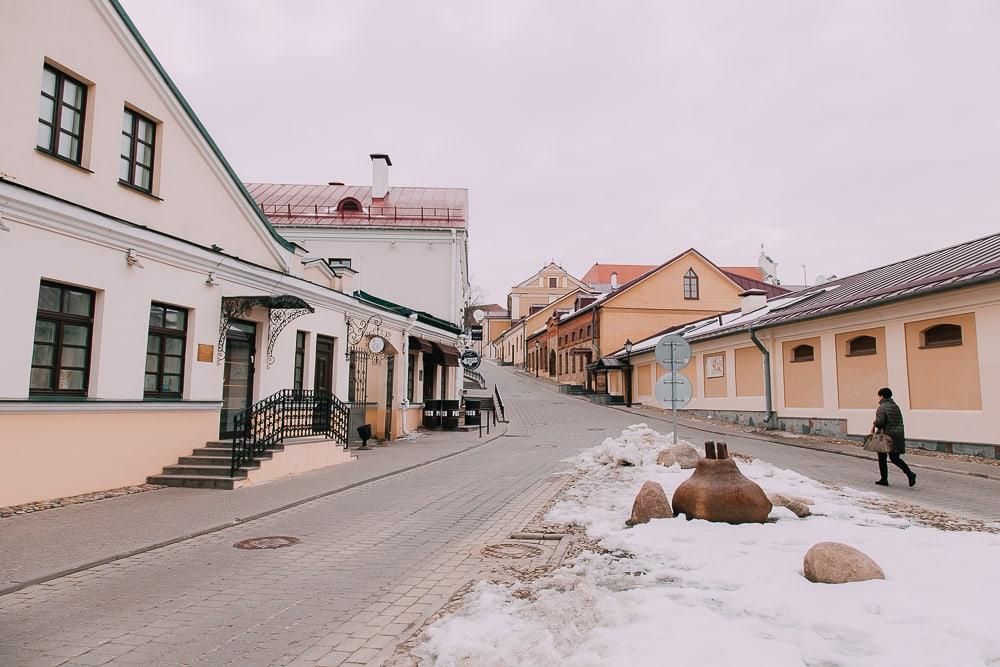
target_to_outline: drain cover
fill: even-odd
[[[543,554],[543,550],[533,545],[504,543],[486,545],[481,550],[482,555],[490,558],[513,559],[522,559],[538,557]]]
[[[299,538],[284,536],[269,536],[263,537],[251,538],[243,540],[234,544],[235,548],[251,550],[256,549],[274,549],[286,547],[300,543]]]

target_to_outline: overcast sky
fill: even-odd
[[[509,288],[552,258],[579,277],[593,262],[658,264],[692,245],[720,265],[754,265],[763,243],[785,283],[801,283],[805,263],[810,283],[818,273],[843,275],[1000,230],[1000,1],[795,2],[493,2],[169,0],[123,0],[126,9],[242,178],[248,181],[369,184],[371,152],[392,155],[391,185],[469,187],[471,278],[502,304]]]

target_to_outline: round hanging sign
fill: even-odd
[[[385,348],[385,341],[383,337],[378,336],[374,336],[369,339],[368,348],[371,353],[378,354],[382,352]]]
[[[471,370],[475,370],[481,365],[481,357],[479,353],[470,348],[465,350],[460,357],[460,362],[464,368]]]

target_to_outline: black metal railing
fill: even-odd
[[[486,381],[480,372],[471,369],[465,368],[463,370],[465,380],[475,385],[480,389],[486,389]]]
[[[497,385],[494,385],[494,389],[495,399],[496,406],[499,411],[501,421],[506,423],[505,409],[504,404],[498,389]]]
[[[347,447],[349,410],[347,405],[329,391],[285,389],[255,403],[234,417],[235,430],[233,440],[231,467],[231,475],[235,475],[237,470],[271,447],[289,438],[322,435]]]

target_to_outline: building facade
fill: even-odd
[[[460,331],[445,320],[345,291],[343,277],[276,232],[116,0],[66,3],[42,0],[6,6],[0,29],[0,61],[5,83],[5,102],[0,108],[0,279],[8,288],[5,326],[0,334],[0,435],[7,458],[0,470],[0,506],[140,483],[207,442],[232,435],[237,413],[282,389],[320,390],[347,400],[350,389],[351,352],[381,340],[369,362],[387,370],[377,402],[387,416],[372,427],[387,438],[415,423],[406,400],[412,342],[430,350],[431,391],[455,396],[461,379],[451,358]],[[324,449],[323,465],[349,459],[338,446]]]
[[[457,325],[462,324],[470,290],[468,264],[468,190],[459,188],[401,187],[389,185],[390,157],[383,154],[372,154],[373,182],[371,186],[350,186],[341,184],[299,185],[248,183],[247,188],[272,223],[285,237],[306,249],[311,256],[323,258],[339,272],[356,272],[353,287],[410,306]]]
[[[562,267],[554,262],[551,262],[530,277],[511,288],[511,292],[508,296],[508,308],[513,321],[526,317],[541,308],[546,306],[567,293],[579,289],[588,289],[585,284],[571,275]]]
[[[908,441],[915,446],[993,458],[1000,456],[1000,348],[994,342],[1000,339],[1000,235],[993,235],[772,299],[755,291],[744,292],[742,307],[717,317],[693,322],[674,329],[690,341],[695,356],[683,372],[695,389],[689,410],[754,426],[768,423],[768,406],[773,412],[770,425],[794,432],[860,436],[870,431],[879,388],[889,386],[903,411]],[[632,352],[634,401],[654,405],[653,384],[665,373],[652,356],[659,334],[637,343]],[[612,355],[621,361],[622,350]]]

